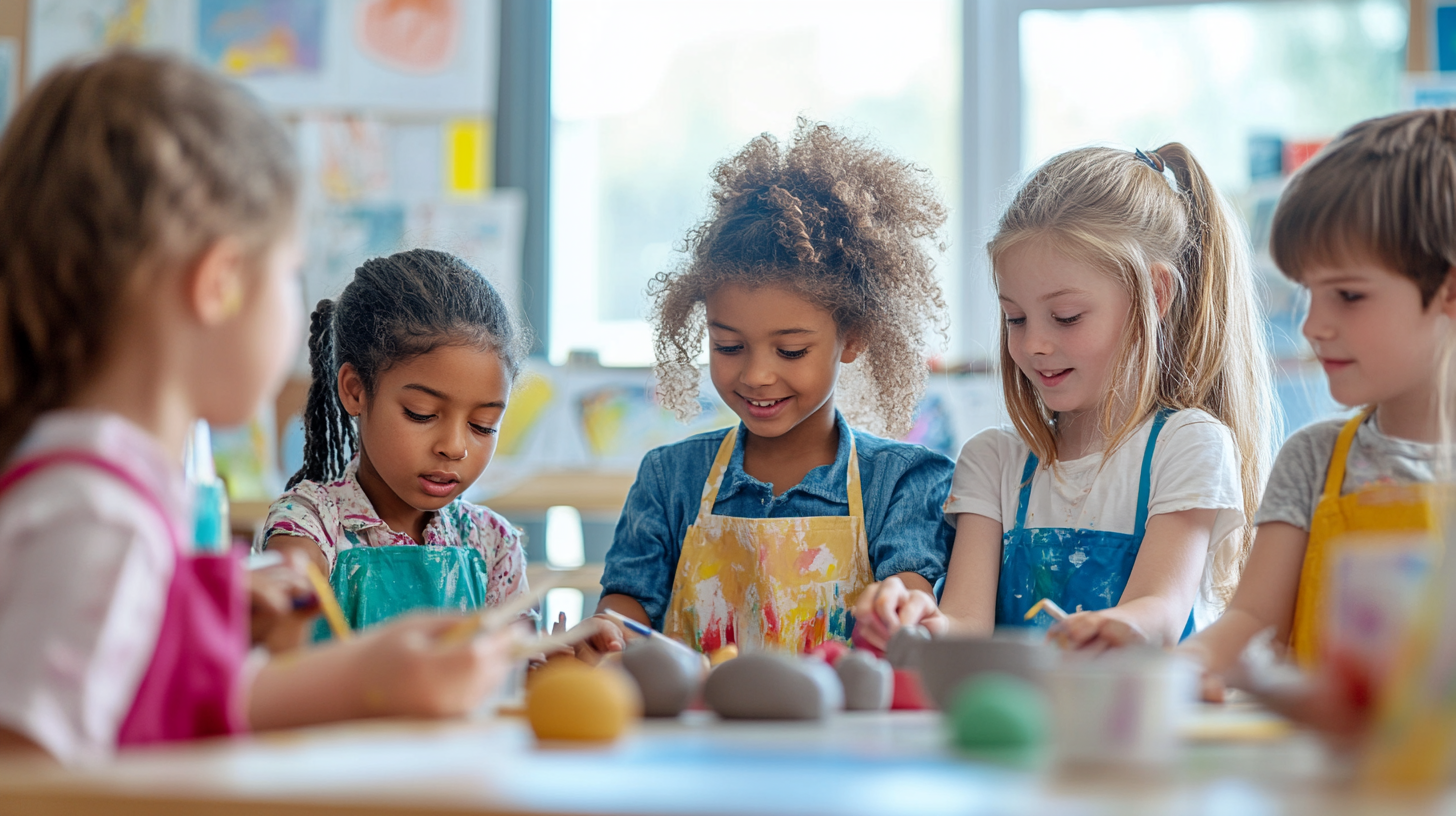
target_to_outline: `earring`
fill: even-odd
[[[223,319],[229,319],[235,316],[241,311],[243,299],[241,286],[236,284],[228,287],[221,305]]]

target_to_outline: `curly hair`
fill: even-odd
[[[843,372],[840,404],[850,421],[873,432],[899,436],[908,431],[927,378],[928,333],[946,334],[946,306],[930,251],[947,215],[928,171],[827,126],[801,119],[787,147],[766,132],[714,169],[711,214],[688,233],[685,248],[690,257],[680,267],[657,274],[651,285],[658,400],[685,421],[700,411],[698,362],[707,330],[705,301],[725,284],[785,287],[831,314],[842,336],[852,337],[864,349],[858,361]]]

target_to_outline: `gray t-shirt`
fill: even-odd
[[[1316,422],[1299,430],[1288,439],[1278,454],[1256,517],[1256,524],[1278,521],[1288,523],[1308,532],[1317,502],[1322,494],[1330,462],[1339,433],[1348,421],[1348,417]],[[1357,431],[1348,456],[1341,494],[1347,494],[1373,484],[1407,484],[1432,482],[1440,446],[1393,438],[1379,432],[1373,414]]]

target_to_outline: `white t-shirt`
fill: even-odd
[[[94,467],[58,463],[20,482],[0,498],[0,726],[24,735],[67,764],[107,758],[115,749],[117,736],[155,649],[176,558],[164,520],[126,484]],[[87,451],[124,465],[169,508],[176,508],[174,523],[180,523],[188,505],[181,472],[147,433],[118,416],[94,412],[58,411],[41,416],[21,443],[11,461],[60,448]]]
[[[1156,443],[1151,464],[1148,517],[1192,509],[1217,509],[1209,554],[1195,607],[1195,625],[1201,629],[1222,613],[1212,591],[1212,564],[1237,542],[1233,536],[1244,526],[1239,456],[1229,429],[1208,413],[1193,408],[1169,415]],[[1102,452],[1059,463],[1053,471],[1041,462],[1033,476],[1024,526],[1088,529],[1132,534],[1135,529],[1140,472],[1152,423],[1150,418],[1106,460]],[[954,526],[957,514],[972,513],[1001,521],[1004,532],[1015,527],[1022,475],[1030,449],[1011,426],[984,429],[964,445],[958,459],[951,493],[945,504],[946,519]],[[1143,546],[1155,546],[1157,542],[1145,541]]]

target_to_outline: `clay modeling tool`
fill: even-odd
[[[699,654],[690,647],[651,628],[614,610],[607,609],[603,613],[633,633],[643,637],[659,639],[674,646],[687,651],[695,655]]]
[[[352,636],[352,632],[328,580],[311,560],[305,560],[304,567],[306,576],[313,587],[322,611],[335,639],[347,642]]]
[[[1055,602],[1048,598],[1043,598],[1031,607],[1026,613],[1024,617],[1025,620],[1030,620],[1036,616],[1039,612],[1044,611],[1056,621],[1061,621],[1067,618],[1068,614],[1058,606]]]
[[[463,619],[440,636],[441,645],[455,645],[480,634],[496,630],[515,621],[524,613],[536,606],[557,583],[555,579],[548,578],[527,592],[516,596],[495,607],[483,609]]]

